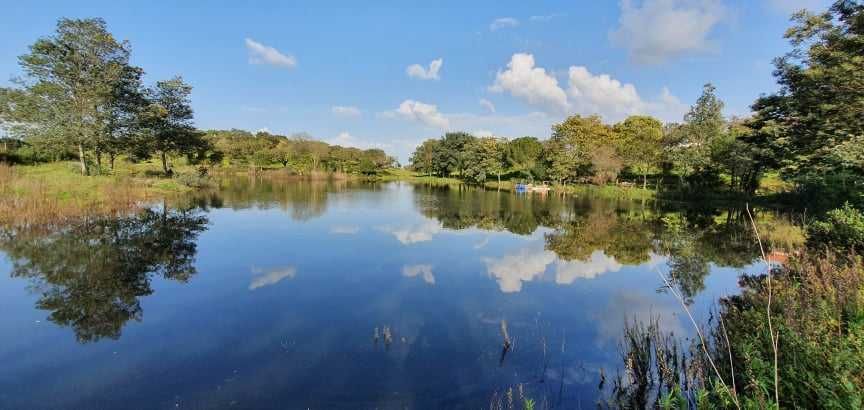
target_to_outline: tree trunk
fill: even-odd
[[[98,150],[95,152],[97,169],[96,172],[97,174],[101,175],[102,167],[102,160],[101,162],[102,155],[101,151]]]
[[[166,152],[165,151],[161,151],[161,160],[163,168],[165,175],[170,175],[170,171],[168,167]]]
[[[80,166],[82,175],[88,175],[88,170],[86,162],[85,154],[84,153],[83,144],[78,144],[78,153]]]
[[[109,156],[109,163],[110,169],[113,173],[114,169],[114,165],[116,157],[116,153],[110,153]]]
[[[647,173],[644,173],[643,176],[643,190],[647,189]]]

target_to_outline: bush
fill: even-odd
[[[204,188],[212,186],[212,182],[210,178],[205,174],[201,174],[200,171],[196,174],[188,173],[181,174],[176,177],[177,181],[184,185],[188,187],[195,188]]]
[[[847,202],[842,208],[836,209],[828,212],[825,218],[812,224],[808,229],[808,245],[811,247],[831,247],[845,249],[855,249],[859,250],[864,249],[864,213],[857,209]]]

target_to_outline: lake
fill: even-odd
[[[595,407],[622,369],[621,337],[627,322],[659,319],[662,329],[689,338],[694,332],[679,302],[665,287],[661,274],[670,278],[699,320],[706,320],[718,297],[737,292],[737,277],[742,271],[757,272],[759,251],[742,210],[575,196],[545,196],[453,186],[412,185],[408,183],[312,182],[239,178],[222,180],[215,191],[154,205],[138,214],[81,221],[42,231],[4,231],[0,242],[0,408],[92,409],[109,408],[268,408],[315,409],[490,408],[524,395],[548,408]],[[784,230],[781,215],[763,210],[757,217],[778,232]],[[504,350],[504,328],[511,345]]]

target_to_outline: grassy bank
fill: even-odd
[[[97,213],[113,213],[132,210],[144,202],[172,196],[193,190],[183,173],[174,178],[162,177],[150,168],[150,164],[140,164],[120,166],[111,174],[87,176],[79,175],[77,164],[69,162],[57,162],[31,166],[8,166],[0,164],[0,224],[14,226],[50,223]]]
[[[656,190],[612,185],[597,186],[599,185],[578,184],[580,185],[552,186],[552,193],[562,193],[570,195],[588,195],[607,198],[650,199],[654,198]],[[377,179],[384,181],[402,181],[438,185],[458,185],[467,183],[459,179],[450,177],[441,177],[424,174],[402,169],[389,169]],[[489,189],[515,190],[515,182],[507,180],[486,182],[483,186]]]

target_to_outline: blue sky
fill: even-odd
[[[193,97],[197,125],[202,128],[266,129],[279,134],[306,132],[327,142],[364,147],[382,147],[404,162],[416,143],[452,129],[506,137],[529,135],[548,138],[550,125],[573,113],[602,115],[609,123],[634,113],[645,113],[676,122],[697,97],[704,83],[713,82],[727,105],[727,115],[747,115],[750,103],[760,94],[775,90],[771,60],[789,50],[783,37],[791,11],[802,7],[820,9],[828,3],[823,0],[747,0],[518,1],[360,2],[207,1],[74,1],[4,1],[0,15],[0,85],[20,73],[16,60],[36,38],[51,33],[59,17],[103,17],[116,37],[132,42],[133,63],[145,69],[149,82],[179,74],[194,86]]]

